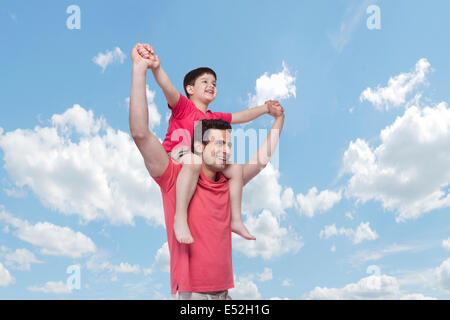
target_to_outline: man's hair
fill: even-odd
[[[221,119],[202,119],[195,125],[193,135],[192,144],[191,148],[193,153],[196,153],[194,147],[195,142],[202,142],[203,145],[207,145],[210,141],[208,136],[205,135],[209,129],[227,130],[231,130],[232,128],[229,122]]]
[[[187,85],[194,85],[195,82],[197,78],[198,78],[204,74],[212,74],[217,81],[217,77],[215,72],[211,69],[207,67],[202,67],[192,70],[186,74],[184,78],[183,85],[186,95],[189,99],[189,95],[186,89]]]

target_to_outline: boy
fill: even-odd
[[[191,152],[192,134],[195,121],[206,119],[222,119],[233,124],[249,122],[266,113],[273,115],[282,114],[282,108],[277,101],[267,101],[264,105],[231,114],[227,113],[214,113],[208,110],[209,105],[217,96],[216,77],[214,71],[208,68],[201,68],[193,70],[186,75],[184,81],[184,87],[187,98],[178,92],[160,65],[159,59],[150,45],[137,43],[132,51],[133,68],[132,91],[129,103],[137,90],[145,90],[145,71],[143,74],[142,66],[152,70],[155,79],[165,95],[168,105],[172,112],[169,122],[169,127],[162,146],[173,160],[183,165],[176,182],[176,208],[174,220],[174,230],[177,241],[181,243],[189,244],[194,242],[187,221],[187,210],[191,199],[195,191],[201,168],[201,158],[195,154]],[[229,180],[229,188],[231,208],[231,230],[249,240],[255,240],[242,222],[241,210],[243,179],[242,174],[242,167],[236,164],[227,164],[227,169],[223,173]]]

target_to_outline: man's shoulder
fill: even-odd
[[[175,186],[176,182],[176,180],[181,169],[182,165],[173,161],[169,156],[169,160],[168,165],[166,169],[161,176],[157,177],[153,177],[154,181],[159,185],[161,190],[163,193],[167,193]]]

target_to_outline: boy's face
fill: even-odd
[[[193,86],[188,84],[187,88],[187,92],[189,93],[191,101],[193,99],[202,101],[208,104],[216,98],[217,94],[216,81],[215,77],[211,74],[205,73],[196,79]]]

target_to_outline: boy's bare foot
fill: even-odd
[[[255,237],[251,234],[250,233],[242,222],[242,221],[233,222],[232,220],[231,225],[231,231],[239,235],[248,240],[256,240],[256,237]]]
[[[174,230],[176,238],[178,242],[186,244],[190,244],[194,242],[194,240],[190,232],[186,219],[184,219],[180,218],[175,215],[174,220]]]

